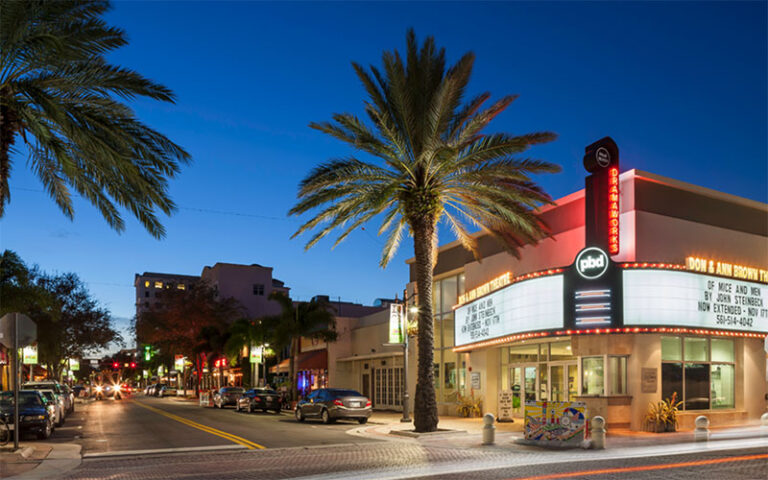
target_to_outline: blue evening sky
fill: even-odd
[[[362,114],[364,93],[349,63],[379,64],[383,49],[403,49],[406,29],[413,25],[420,39],[433,34],[452,62],[469,50],[477,54],[470,93],[519,94],[519,99],[496,120],[492,130],[520,133],[547,129],[559,133],[557,142],[533,149],[530,154],[562,165],[563,173],[537,178],[555,199],[582,188],[585,174],[581,162],[584,145],[610,134],[621,148],[622,170],[636,168],[764,202],[768,201],[766,2],[514,3],[377,3],[117,2],[107,21],[126,30],[131,43],[110,58],[172,88],[179,98],[176,106],[140,100],[132,104],[141,118],[188,149],[195,161],[172,183],[171,194],[181,209],[166,221],[167,239],[155,241],[130,217],[124,234],[113,232],[90,205],[78,199],[74,223],[60,213],[18,155],[11,176],[12,201],[2,222],[2,248],[16,250],[24,260],[49,271],[78,273],[98,299],[125,323],[134,313],[133,275],[146,271],[194,274],[217,261],[274,266],[274,275],[291,286],[294,298],[307,299],[318,293],[369,304],[376,298],[400,295],[408,277],[405,260],[413,255],[410,238],[386,271],[377,266],[383,241],[375,236],[378,225],[369,225],[332,251],[330,239],[304,253],[305,238],[288,239],[300,222],[285,215],[294,202],[298,182],[320,161],[352,153],[346,146],[307,127],[308,122],[328,120],[334,111]],[[440,243],[454,240],[446,233]]]

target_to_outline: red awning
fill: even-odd
[[[298,361],[296,367],[297,371],[308,370],[326,370],[328,362],[327,359],[327,350],[325,349],[301,353],[298,355]],[[284,359],[278,364],[270,368],[270,373],[288,373],[290,368],[289,359]]]

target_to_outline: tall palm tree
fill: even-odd
[[[279,349],[290,347],[289,367],[291,386],[291,399],[296,400],[298,396],[296,369],[296,359],[300,352],[300,341],[302,337],[319,339],[325,341],[334,341],[337,337],[335,318],[332,307],[328,303],[316,298],[308,302],[294,302],[286,295],[281,292],[274,291],[269,295],[269,299],[278,302],[281,308],[281,314],[263,319],[265,327],[271,333],[272,343]]]
[[[252,319],[242,318],[235,321],[229,328],[229,336],[224,346],[225,355],[229,358],[231,362],[235,359],[242,360],[241,355],[244,347],[247,347],[250,358],[251,349],[256,345],[261,346],[268,342],[268,337],[266,329],[262,325],[261,319]],[[258,364],[250,364],[251,369],[258,368]],[[250,380],[255,380],[253,374]]]
[[[117,205],[130,211],[154,237],[161,238],[166,232],[155,214],[159,211],[170,215],[176,208],[167,192],[169,179],[174,177],[189,159],[188,153],[160,133],[139,121],[130,107],[118,100],[144,97],[173,103],[174,95],[168,88],[145,78],[136,72],[107,62],[104,55],[128,42],[124,31],[106,24],[101,17],[109,8],[109,1],[40,0],[32,1],[0,0],[0,218],[10,200],[9,181],[12,166],[16,140],[20,137],[26,149],[29,165],[67,218],[73,218],[72,190],[91,202],[114,230],[121,231],[126,227]]]
[[[382,268],[392,259],[405,233],[413,236],[418,300],[418,374],[414,412],[416,432],[435,431],[438,421],[433,376],[432,284],[439,221],[444,221],[465,247],[479,259],[476,237],[469,230],[478,229],[495,237],[515,255],[523,244],[536,242],[546,235],[546,228],[535,214],[538,206],[551,202],[551,198],[530,179],[531,174],[559,171],[559,167],[544,161],[514,157],[533,145],[553,141],[557,135],[549,132],[515,135],[483,132],[490,122],[513,102],[517,96],[506,96],[488,105],[490,93],[483,93],[462,104],[474,62],[474,55],[468,52],[452,67],[446,68],[445,50],[437,48],[431,36],[419,47],[413,30],[408,30],[405,59],[396,51],[382,54],[383,71],[373,66],[367,71],[355,62],[353,66],[368,95],[364,109],[373,127],[349,113],[335,114],[332,122],[310,123],[311,127],[350,144],[374,161],[365,161],[355,157],[332,160],[317,167],[301,182],[297,203],[288,213],[295,215],[319,209],[293,236],[318,228],[305,247],[311,247],[335,229],[343,229],[334,246],[357,228],[378,216],[383,220],[378,234],[389,232],[380,261]]]

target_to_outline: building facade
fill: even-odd
[[[458,396],[482,397],[484,410],[502,417],[523,417],[525,401],[585,401],[590,416],[603,415],[610,425],[640,430],[649,404],[675,395],[683,402],[680,428],[691,428],[695,416],[706,413],[713,425],[741,423],[758,419],[766,410],[767,392],[765,337],[768,332],[768,205],[636,170],[621,173],[615,170],[616,201],[599,222],[606,221],[605,234],[615,234],[601,244],[589,230],[596,221],[594,194],[589,188],[557,200],[556,205],[541,209],[541,217],[551,230],[552,237],[523,248],[516,259],[488,236],[478,235],[483,260],[479,262],[457,242],[440,247],[434,274],[435,384],[441,414],[454,414]],[[411,259],[410,299],[416,297],[414,266]]]

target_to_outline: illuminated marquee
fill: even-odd
[[[608,251],[610,255],[615,255],[619,253],[619,217],[620,213],[619,206],[619,171],[618,167],[611,167],[609,170],[608,195]]]
[[[768,283],[768,270],[751,267],[719,261],[703,258],[690,256],[686,258],[685,266],[688,270],[696,272],[725,276],[740,279]]]
[[[511,282],[511,272],[507,272],[495,278],[490,281],[475,288],[459,296],[458,305],[462,305],[510,284]]]

